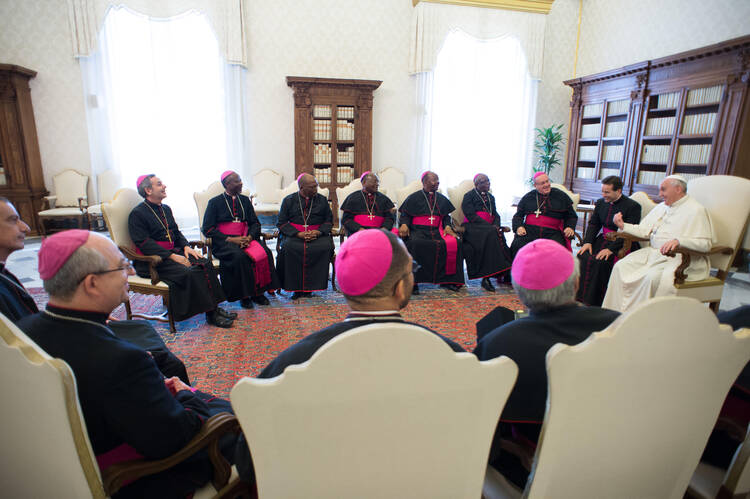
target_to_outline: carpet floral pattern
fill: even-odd
[[[306,335],[344,319],[348,310],[342,294],[329,290],[315,293],[311,298],[290,301],[290,293],[282,292],[270,297],[271,306],[242,309],[238,302],[224,303],[223,307],[239,314],[232,328],[224,329],[207,325],[202,314],[177,324],[177,335],[170,334],[167,323],[152,322],[168,346],[186,365],[193,385],[204,391],[226,398],[233,385],[242,377],[255,375],[280,352]],[[470,351],[476,346],[475,322],[499,305],[515,310],[524,308],[510,287],[499,285],[496,293],[488,293],[480,288],[477,280],[457,293],[451,292],[432,285],[421,285],[421,295],[413,297],[403,314],[406,319],[426,326],[456,341]],[[131,293],[131,307],[135,312],[157,313],[162,307],[161,298]],[[41,288],[30,289],[40,308],[46,304],[47,296]],[[125,318],[124,306],[112,313],[114,317]]]

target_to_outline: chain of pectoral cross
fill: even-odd
[[[548,200],[548,197],[544,196],[543,195],[544,200],[542,201],[540,206],[539,198],[539,194],[537,193],[536,199],[537,203],[537,210],[534,211],[536,218],[538,218],[541,213],[541,209]]]
[[[431,207],[428,197],[425,193],[423,189],[422,191],[423,195],[427,204],[430,215],[429,220],[430,224],[432,224],[435,218],[434,213],[437,201],[437,197],[433,192],[433,202]]]
[[[298,192],[298,200],[302,218],[303,218],[303,227],[306,232],[309,225],[308,221],[311,214],[314,201],[314,197],[310,199],[310,206],[306,216],[301,200],[301,197]]]
[[[376,205],[375,196],[373,196],[373,201],[371,207],[368,203],[367,197],[364,192],[365,191],[361,191],[365,204],[369,219],[373,220],[374,216],[373,213]]]

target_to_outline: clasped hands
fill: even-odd
[[[191,387],[183,382],[177,377],[175,376],[170,378],[165,378],[164,381],[166,387],[170,392],[173,396],[177,394],[177,392],[184,390],[192,391]]]
[[[183,250],[184,256],[176,253],[172,253],[169,258],[174,261],[178,263],[187,267],[191,267],[190,255],[197,259],[201,259],[202,255],[197,251],[190,247],[191,246],[186,245]]]
[[[226,238],[227,241],[236,245],[243,249],[249,246],[249,244],[253,241],[253,237],[249,235],[245,236],[230,236]]]
[[[614,253],[610,250],[605,248],[598,252],[595,258],[598,260],[607,260]],[[580,249],[577,254],[581,255],[588,251],[590,253],[592,253],[592,245],[589,243],[585,243]]]
[[[306,231],[301,231],[296,234],[297,237],[304,240],[305,242],[309,242],[314,240],[318,238],[322,235],[322,232],[318,230],[310,230]]]
[[[409,237],[410,233],[409,227],[405,224],[403,224],[398,228],[399,236],[403,238]],[[448,224],[444,229],[445,233],[454,237],[458,237],[453,228]]]
[[[568,227],[565,227],[563,231],[564,236],[569,239],[573,238],[574,236],[574,230]],[[521,226],[515,231],[517,235],[522,237],[526,235],[527,233],[525,227]]]

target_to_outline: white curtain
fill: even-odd
[[[510,206],[512,198],[526,191],[524,181],[530,170],[532,155],[533,122],[536,111],[537,82],[529,76],[525,55],[517,39],[509,36],[494,40],[479,40],[457,29],[448,34],[439,55],[433,77],[431,113],[431,138],[424,140],[430,142],[430,168],[439,174],[443,187],[454,186],[480,172],[488,174],[492,182],[492,189],[499,207]]]
[[[198,220],[192,193],[216,181],[223,170],[234,169],[241,172],[245,163],[245,128],[244,68],[227,64],[220,51],[215,34],[204,15],[194,11],[166,19],[154,19],[122,7],[113,7],[109,11],[98,39],[98,49],[92,56],[80,58],[83,77],[94,175],[110,167],[120,174],[122,185],[133,188],[139,174],[154,173],[168,185],[166,203],[171,206],[179,223],[193,227]]]

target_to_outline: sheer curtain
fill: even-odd
[[[106,15],[95,55],[80,58],[84,82],[93,172],[98,173],[110,167],[120,174],[122,185],[133,188],[139,174],[154,173],[168,185],[166,203],[171,206],[179,223],[196,225],[197,219],[192,193],[217,180],[222,171],[230,168],[241,171],[245,160],[245,128],[244,68],[226,63],[220,51],[215,34],[204,15],[193,10],[167,19],[150,18],[123,7],[112,7]]]
[[[424,105],[430,112],[431,135],[429,139],[429,168],[439,173],[443,187],[453,186],[479,172],[488,174],[499,206],[510,206],[512,199],[525,191],[524,180],[531,168],[533,139],[533,122],[536,110],[537,83],[529,74],[523,50],[515,37],[507,36],[492,40],[478,39],[458,30],[449,33],[438,56],[433,78],[431,104]],[[425,128],[425,135],[429,136],[429,129]]]

